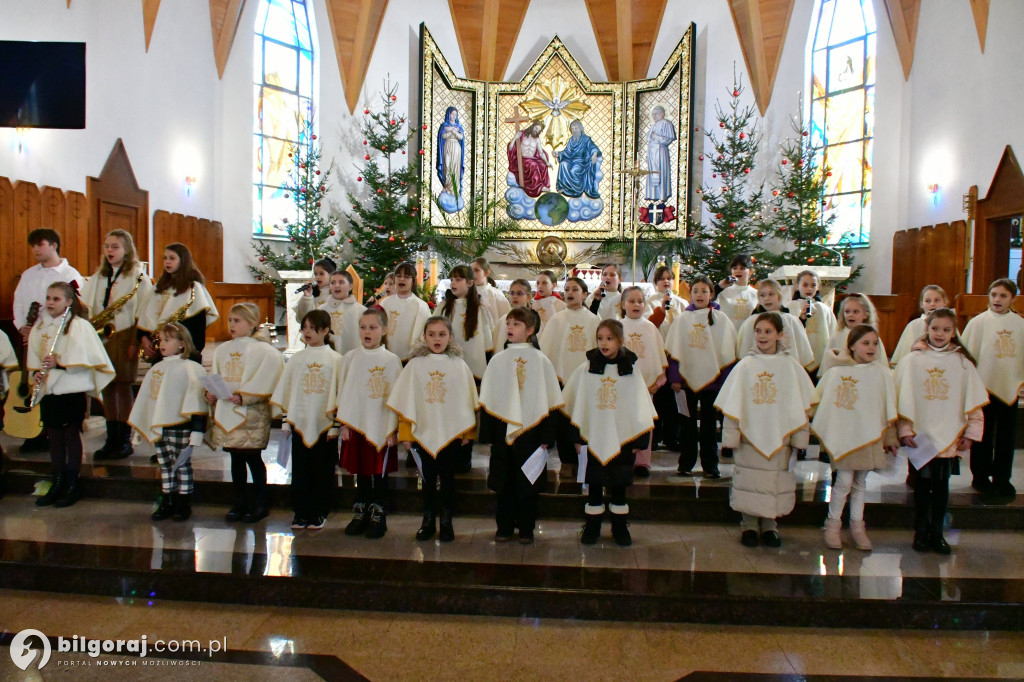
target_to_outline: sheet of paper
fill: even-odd
[[[291,450],[291,441],[292,431],[282,431],[278,441],[278,446],[277,461],[278,465],[285,469],[287,469],[290,458]]]
[[[418,452],[415,448],[410,448],[410,451],[413,457],[418,471],[422,479],[423,476],[423,471],[421,458]]]
[[[902,447],[902,451],[914,467],[919,470],[922,468],[939,453],[933,443],[924,434],[918,434],[914,436],[917,448]]]
[[[582,444],[578,456],[578,467],[577,482],[584,483],[586,474],[587,463],[588,459],[587,454],[587,446]]]
[[[674,392],[678,413],[686,417],[690,417],[685,391]]]
[[[213,374],[205,376],[200,379],[201,383],[205,389],[216,396],[220,400],[225,400],[230,398],[233,392],[220,375]]]
[[[172,473],[190,461],[193,453],[193,446],[187,446],[178,455],[172,467]]]
[[[533,485],[537,480],[546,469],[548,453],[545,447],[540,447],[534,451],[526,461],[521,468],[524,474]]]
[[[392,448],[391,446],[386,446],[382,466],[382,474],[387,475],[387,469],[388,463]]]

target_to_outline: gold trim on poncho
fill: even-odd
[[[148,371],[142,383],[127,422],[150,444],[162,439],[162,428],[189,422],[192,415],[208,415],[209,409],[201,379],[206,374],[201,365],[178,355],[165,358]]]
[[[370,350],[360,347],[349,353],[343,358],[339,388],[337,421],[362,434],[378,452],[385,447],[387,437],[396,431],[399,420],[395,412],[387,408],[387,402],[403,369],[399,357],[383,347]]]
[[[1024,382],[1024,319],[1014,312],[999,315],[989,309],[969,321],[961,337],[963,345],[977,361],[977,369],[990,393],[1007,405],[1016,405],[1020,389]]]
[[[861,364],[851,362],[831,368],[821,380],[815,390],[818,405],[810,427],[834,462],[838,461],[850,453],[882,440],[885,431],[893,426],[897,418],[896,394],[892,371],[874,362]]]
[[[191,294],[191,289],[186,289],[182,294],[175,294],[173,289],[168,289],[161,293],[154,292],[149,298],[147,305],[139,311],[138,328],[147,332],[153,332],[182,306],[190,300]],[[219,318],[219,314],[217,310],[213,299],[203,284],[197,281],[192,283],[191,287],[195,290],[195,297],[182,319],[188,319],[205,311],[206,325],[209,326]]]
[[[552,363],[559,379],[563,384],[578,366],[586,363],[586,351],[596,347],[596,330],[600,320],[597,315],[585,308],[574,310],[566,309],[552,317],[539,336],[539,342],[542,350]]]
[[[712,311],[714,324],[708,325],[708,308],[683,312],[672,325],[666,343],[666,352],[678,362],[680,374],[691,391],[698,392],[716,380],[724,369],[736,361],[736,330],[726,315],[719,310]]]
[[[507,424],[505,440],[510,445],[518,436],[536,426],[553,410],[561,408],[564,404],[554,368],[549,359],[540,351],[527,342],[510,345],[491,359],[481,385],[480,394],[480,407]]]
[[[58,395],[82,392],[101,400],[101,391],[114,379],[115,371],[101,340],[95,330],[85,318],[73,317],[68,322],[69,328],[60,334],[54,352],[61,368],[54,368],[49,372],[44,395]],[[44,309],[30,332],[27,351],[26,365],[29,372],[40,371],[42,359],[47,355],[60,324],[60,317],[53,318]]]
[[[640,370],[649,391],[654,389],[659,379],[663,377],[668,364],[664,344],[664,340],[656,326],[648,320],[642,318],[634,319],[626,317],[621,320],[624,332],[625,346],[639,357],[635,367]]]
[[[270,399],[271,405],[281,409],[274,412],[284,413],[286,421],[291,424],[307,447],[313,447],[322,435],[332,427],[337,407],[337,399],[342,357],[327,344],[315,347],[308,346],[292,355],[286,364]]]
[[[252,337],[244,337],[229,340],[216,348],[210,373],[220,375],[231,390],[243,397],[270,398],[273,394],[284,368],[284,361],[280,352],[268,343]],[[246,404],[236,406],[228,400],[217,400],[214,409],[214,422],[228,434],[246,423]]]

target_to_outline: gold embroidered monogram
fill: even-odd
[[[570,327],[570,332],[567,340],[569,352],[586,352],[586,339],[584,333],[584,327],[580,325],[574,325]]]
[[[645,345],[643,341],[643,335],[640,333],[630,333],[626,340],[626,347],[637,355],[639,359],[644,359],[645,355]]]
[[[163,378],[165,373],[157,369],[152,369],[152,379],[150,383],[150,399],[155,401],[158,397]]]
[[[705,350],[707,347],[707,327],[703,324],[693,324],[689,336],[689,347],[701,350]]]
[[[302,380],[303,390],[305,394],[324,394],[327,380],[322,371],[323,365],[316,363],[312,363],[306,366],[307,372]]]
[[[743,298],[736,299],[734,311],[733,319],[740,320],[744,320],[749,317],[752,310],[748,301]]]
[[[598,404],[597,409],[602,410],[616,409],[617,394],[615,386],[617,380],[609,377],[601,379],[601,387],[598,391]]]
[[[1012,358],[1016,357],[1016,345],[1010,330],[1004,329],[996,332],[997,337],[994,342],[996,353],[996,358],[1002,359],[1005,358]]]
[[[519,390],[522,391],[526,380],[526,365],[528,361],[521,357],[515,359],[516,365],[516,376]]]
[[[949,389],[948,381],[943,377],[945,370],[937,368],[927,369],[928,376],[925,382],[925,400],[947,400]]]
[[[389,393],[390,387],[389,383],[384,375],[386,368],[378,366],[369,369],[370,378],[366,384],[370,391],[369,398],[374,399],[387,398]]]
[[[223,378],[226,382],[232,382],[236,383],[241,382],[243,375],[244,367],[243,352],[229,353],[229,361],[224,365]]]
[[[777,393],[777,388],[773,380],[774,374],[767,372],[757,375],[758,382],[754,386],[752,390],[753,396],[753,401],[755,405],[770,404],[774,404]]]
[[[858,397],[858,393],[856,388],[857,380],[850,376],[844,376],[836,387],[834,405],[840,408],[850,410],[854,410]]]
[[[389,310],[388,313],[388,326],[387,333],[392,336],[396,331],[400,312],[396,310]]]
[[[430,379],[426,387],[428,403],[445,403],[446,390],[446,386],[444,381],[445,373],[438,371],[430,372]]]
[[[341,311],[333,311],[330,313],[331,323],[331,330],[334,335],[341,335],[344,327],[344,313]]]
[[[39,355],[40,359],[45,358],[49,351],[51,343],[52,337],[50,337],[48,333],[44,332],[40,334],[40,344]]]

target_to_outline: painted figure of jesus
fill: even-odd
[[[670,146],[677,138],[675,127],[672,122],[665,119],[665,109],[660,105],[653,108],[651,114],[653,121],[648,137],[648,169],[653,173],[647,176],[646,189],[646,199],[665,203],[672,195],[672,183]]]
[[[549,168],[553,167],[541,144],[540,136],[543,131],[543,124],[536,121],[524,130],[516,134],[508,146],[507,153],[509,165],[509,170],[515,177],[517,182],[529,197],[537,197],[550,186]],[[517,149],[517,140],[521,155]],[[522,177],[520,177],[520,166],[522,171]]]

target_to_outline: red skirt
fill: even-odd
[[[386,473],[392,473],[398,471],[398,446],[388,447],[378,450],[366,439],[364,435],[350,428],[350,438],[342,443],[340,462],[341,466],[351,474],[360,475],[379,475],[383,473],[385,455],[387,451],[387,462]]]

